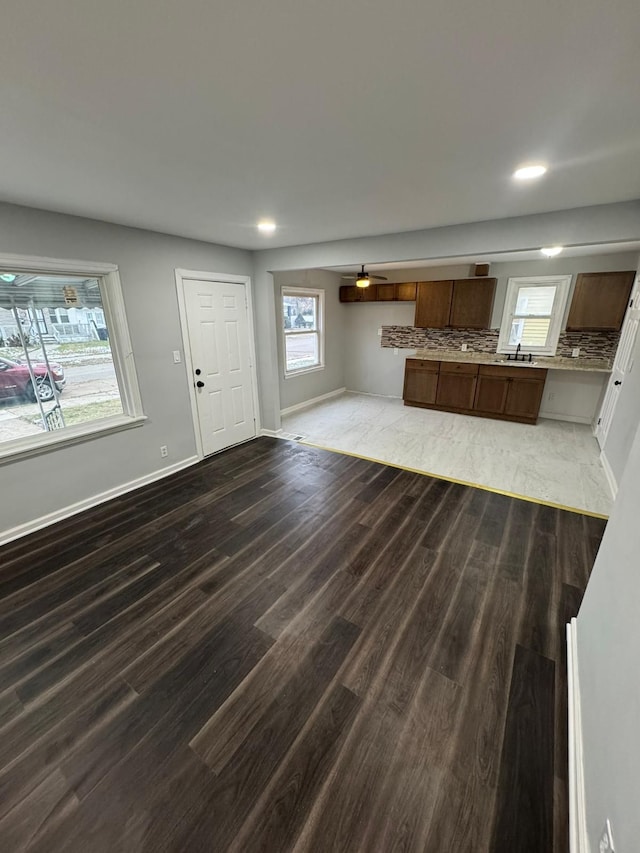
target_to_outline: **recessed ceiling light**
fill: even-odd
[[[538,178],[545,174],[547,170],[547,167],[541,164],[532,164],[520,167],[513,173],[513,177],[518,180],[530,180]]]
[[[563,250],[563,246],[552,246],[550,247],[544,247],[540,249],[541,253],[548,257],[554,257],[560,254]]]
[[[261,220],[257,225],[258,230],[262,233],[268,234],[272,234],[276,229],[276,223],[271,220]]]

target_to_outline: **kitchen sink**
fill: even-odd
[[[492,363],[510,367],[514,366],[519,367],[532,367],[537,365],[539,363],[535,360],[529,361],[518,361],[502,359],[494,359]]]

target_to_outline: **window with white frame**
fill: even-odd
[[[556,351],[569,291],[571,276],[546,276],[542,277],[509,278],[498,344],[498,353],[508,353],[516,351],[519,346],[523,352],[544,355],[554,355]]]
[[[283,341],[285,372],[285,377],[324,368],[324,291],[299,287],[283,287],[281,291],[281,303],[283,323]]]
[[[100,432],[110,432],[139,424],[144,420],[117,267],[111,265],[46,259],[0,256],[0,459],[31,455],[49,447],[69,444]]]

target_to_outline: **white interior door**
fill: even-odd
[[[256,432],[250,353],[248,310],[245,284],[184,279],[184,296],[197,414],[197,425],[200,435],[202,451],[205,456],[254,437]]]
[[[612,372],[599,416],[595,434],[601,449],[603,449],[614,416],[619,394],[626,377],[633,368],[633,357],[634,347],[640,323],[640,274],[636,279],[632,292],[629,306],[623,324]]]

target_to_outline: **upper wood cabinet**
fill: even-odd
[[[407,282],[397,283],[381,282],[376,284],[372,284],[365,288],[359,288],[354,285],[341,285],[339,292],[340,302],[400,301],[416,301],[416,282]]]
[[[483,278],[418,282],[414,326],[424,328],[463,328],[480,329],[489,328],[496,284],[496,278]]]
[[[635,271],[623,271],[625,272],[583,273],[577,275],[575,289],[567,322],[567,331],[586,330],[617,330],[621,328],[635,276]]]
[[[486,277],[454,281],[452,307],[451,305],[450,325],[455,328],[467,328],[484,329],[490,327],[496,283],[496,279]]]
[[[365,288],[360,288],[355,285],[345,285],[340,287],[339,296],[341,302],[363,302],[378,301],[377,290],[378,285],[372,284]]]
[[[453,290],[453,280],[445,281],[423,281],[417,283],[416,311],[414,325],[423,328],[443,328],[448,326],[451,309]]]

